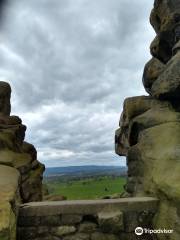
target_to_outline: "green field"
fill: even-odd
[[[100,177],[98,178],[94,178],[79,180],[74,180],[66,182],[57,181],[50,181],[46,182],[49,192],[50,195],[61,195],[67,197],[68,200],[87,199],[96,199],[101,198],[105,196],[123,192],[123,187],[127,180],[123,177]]]

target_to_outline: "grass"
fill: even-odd
[[[123,191],[123,187],[126,182],[126,179],[122,177],[101,177],[97,178],[93,178],[80,180],[75,180],[67,182],[62,182],[58,181],[52,182],[46,182],[49,192],[52,195],[61,195],[67,197],[68,200],[89,199],[96,199],[101,198],[108,195],[112,195],[116,193],[122,193]]]

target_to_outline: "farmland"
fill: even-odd
[[[68,200],[87,199],[95,199],[102,198],[106,196],[115,194],[119,194],[123,192],[123,187],[126,182],[126,178],[121,176],[103,176],[99,177],[95,177],[72,180],[64,181],[60,178],[56,178],[53,180],[49,181],[45,181],[45,183],[48,189],[49,195],[56,195],[65,196]]]

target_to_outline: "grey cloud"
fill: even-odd
[[[119,163],[118,157],[114,155],[113,137],[115,128],[117,127],[122,104],[124,98],[133,95],[145,94],[141,82],[143,66],[149,57],[148,46],[153,36],[153,31],[149,25],[148,17],[154,1],[138,0],[111,0],[93,1],[85,0],[51,0],[28,1],[24,0],[11,0],[7,11],[4,26],[1,32],[2,40],[0,47],[0,77],[9,80],[12,85],[13,91],[12,105],[13,113],[20,115],[28,126],[27,139],[34,143],[40,150],[40,156],[49,165],[60,165],[74,163],[76,158],[78,163],[84,164],[93,163]],[[59,150],[74,152],[76,157],[71,155],[64,157]],[[43,148],[53,152],[58,151],[53,155],[43,154]]]

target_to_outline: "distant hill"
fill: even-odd
[[[118,176],[125,176],[127,172],[127,167],[119,166],[101,166],[92,165],[88,166],[78,166],[62,167],[46,168],[44,175],[45,178],[58,177],[82,177],[103,176],[109,175]]]

